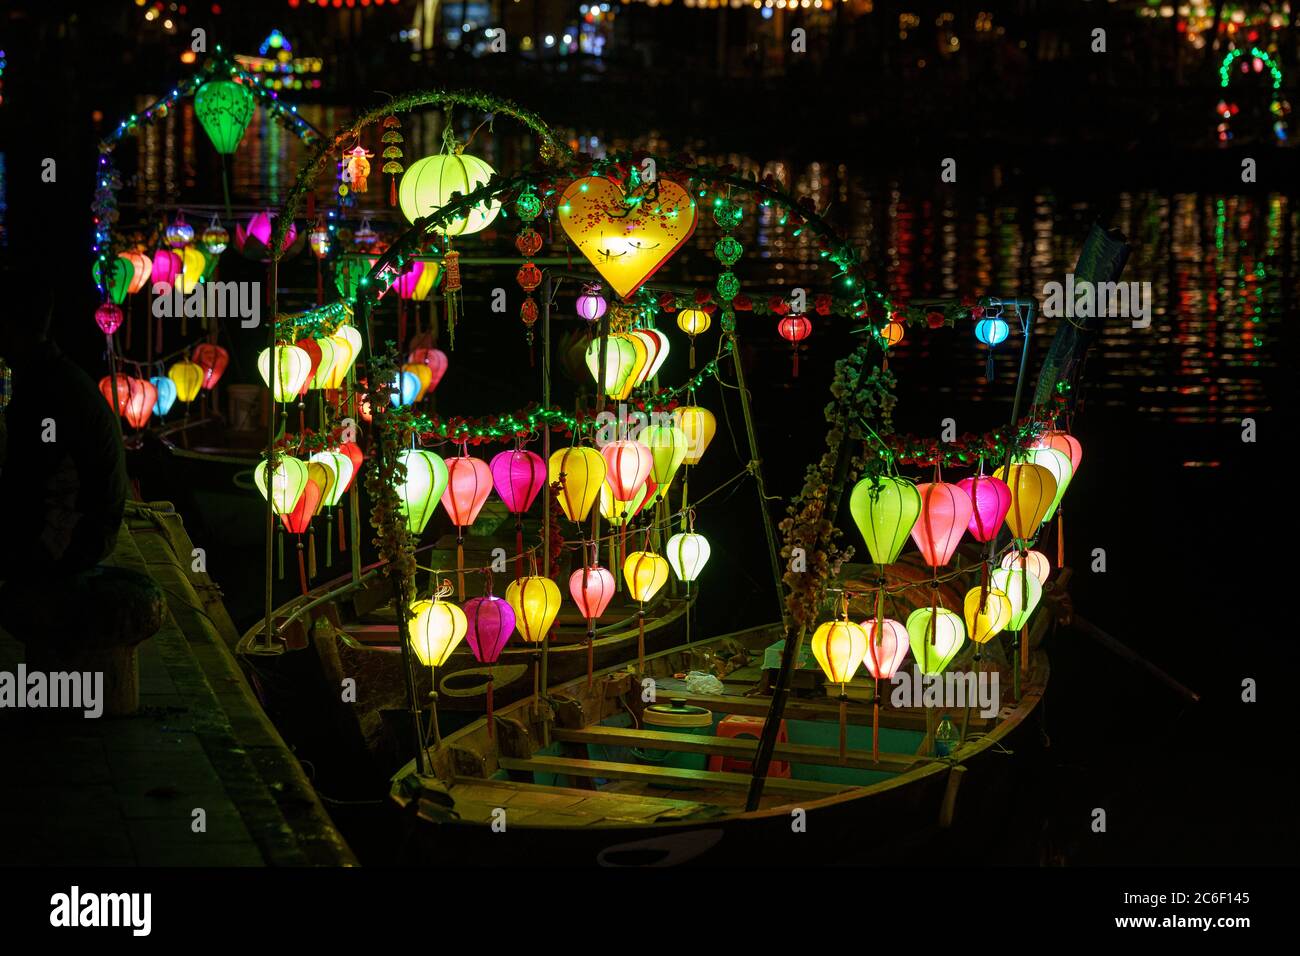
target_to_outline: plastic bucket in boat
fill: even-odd
[[[688,704],[681,700],[673,700],[668,703],[653,704],[644,709],[642,716],[645,729],[700,736],[711,736],[713,731],[713,713],[705,708]],[[708,754],[641,748],[635,748],[633,752],[639,762],[660,767],[695,770],[706,770]],[[690,785],[668,782],[654,785],[674,789],[690,789]]]

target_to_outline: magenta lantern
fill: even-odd
[[[968,528],[972,538],[978,542],[985,543],[996,535],[1011,506],[1011,491],[1003,480],[994,476],[978,475],[960,480],[957,485],[969,496],[973,506]]]
[[[424,262],[416,258],[393,284],[397,291],[400,298],[404,300],[409,300],[413,298],[420,279],[424,270]]]
[[[95,320],[105,335],[112,335],[121,325],[123,321],[123,312],[118,306],[111,303],[105,303],[98,307],[95,313]]]
[[[629,501],[633,500],[650,475],[653,459],[649,446],[637,440],[618,440],[607,443],[601,450],[607,469],[606,478],[615,501]]]
[[[466,641],[475,659],[481,663],[491,664],[497,662],[514,628],[515,616],[508,602],[491,594],[470,599],[463,604],[463,609],[467,622]]]
[[[959,485],[941,482],[917,484],[917,489],[921,496],[921,511],[911,530],[912,536],[928,565],[936,568],[948,564],[972,518],[973,508],[970,497]]]
[[[419,348],[411,351],[408,356],[408,364],[424,364],[429,368],[432,374],[425,392],[427,394],[434,391],[444,375],[448,366],[448,356],[440,350],[435,348]]]
[[[600,293],[600,286],[587,286],[576,301],[576,311],[579,316],[588,322],[594,322],[598,320],[605,314],[607,307],[606,301]]]
[[[168,249],[159,248],[154,254],[150,276],[154,284],[160,283],[169,288],[174,284],[182,269],[182,262],[180,256]]]
[[[542,457],[530,451],[517,449],[498,453],[491,461],[490,468],[495,488],[511,514],[520,514],[529,508],[546,482],[547,470]]]

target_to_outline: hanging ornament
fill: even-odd
[[[1027,460],[1046,469],[1051,472],[1056,483],[1055,490],[1051,503],[1044,517],[1044,521],[1050,520],[1055,514],[1072,478],[1071,461],[1067,454],[1054,447],[1031,448],[1026,454]]]
[[[99,306],[95,312],[95,319],[96,323],[105,335],[110,336],[119,329],[122,324],[124,316],[122,309],[112,303],[106,303]]]
[[[1081,443],[1073,436],[1064,431],[1056,430],[1049,430],[1042,433],[1036,443],[1031,447],[1036,450],[1042,448],[1053,448],[1063,453],[1069,458],[1071,465],[1071,478],[1077,475],[1082,457],[1082,450]]]
[[[309,478],[307,466],[303,461],[289,456],[282,455],[277,457],[276,468],[271,480],[269,493],[267,477],[268,463],[264,458],[254,469],[254,482],[265,501],[269,497],[275,515],[283,515],[292,513],[302,495]]]
[[[987,316],[983,307],[976,307],[980,316],[975,326],[976,339],[987,346],[986,373],[986,380],[991,382],[994,377],[994,349],[1009,337],[1009,324],[999,315]]]
[[[679,312],[677,319],[677,326],[690,337],[690,344],[689,367],[693,370],[695,366],[695,337],[708,330],[711,324],[711,317],[705,309],[686,309]]]
[[[875,680],[887,682],[892,680],[908,654],[909,648],[908,633],[903,624],[893,619],[885,618],[879,621],[873,618],[860,623],[867,636],[867,650],[863,658],[863,664]]]
[[[403,176],[398,193],[400,207],[408,222],[413,224],[419,219],[429,216],[453,200],[454,193],[466,196],[484,186],[496,173],[488,163],[464,151],[464,146],[453,144],[447,152],[423,158],[410,165]],[[499,202],[492,200],[478,203],[464,215],[453,218],[436,227],[434,231],[447,236],[469,235],[483,230],[495,220],[501,208]]]
[[[935,569],[949,562],[972,518],[973,508],[970,497],[959,485],[938,481],[931,483],[922,483],[915,487],[921,498],[920,513],[910,532],[927,564]]]
[[[884,476],[876,478],[863,478],[854,486],[850,500],[850,511],[862,535],[874,562],[879,565],[889,564],[896,560],[921,510],[921,496],[915,485],[906,479]]]
[[[382,122],[383,133],[380,140],[383,145],[382,157],[384,161],[381,171],[390,176],[389,204],[391,208],[397,206],[397,177],[405,171],[402,164],[403,152],[401,145],[405,139],[400,131],[401,125],[400,120],[393,114],[389,114]]]
[[[890,321],[881,326],[878,331],[883,347],[887,349],[893,347],[903,340],[905,334],[905,330],[902,323]]]
[[[510,583],[506,590],[505,598],[514,613],[516,629],[526,643],[539,644],[546,639],[560,608],[561,598],[558,586],[550,578],[535,575],[518,578]]]
[[[1005,519],[1006,524],[1016,539],[1027,540],[1033,537],[1042,523],[1052,505],[1056,491],[1056,481],[1052,473],[1045,467],[1029,462],[1016,462],[1010,466],[1010,477],[1007,476],[1005,467],[1000,466],[995,472],[995,476],[1003,479],[1011,492],[1011,504]]]
[[[977,644],[985,644],[1005,628],[1012,618],[1012,606],[1007,594],[995,588],[982,588],[978,586],[970,589],[964,598],[964,614],[968,637]]]
[[[1004,555],[1001,561],[1001,567],[1005,569],[1018,569],[1023,567],[1038,580],[1040,584],[1046,584],[1051,568],[1048,558],[1042,553],[1036,550],[1027,550],[1017,551],[1013,550]]]
[[[965,630],[961,617],[945,608],[919,607],[909,615],[906,625],[913,657],[923,676],[941,674],[956,656],[965,640]]]
[[[444,255],[442,266],[445,277],[443,286],[446,317],[450,348],[454,351],[455,341],[455,327],[460,311],[462,285],[459,264],[459,253],[449,249]],[[404,185],[410,174],[402,180]]]
[[[210,80],[200,87],[194,97],[195,113],[217,152],[223,155],[234,154],[253,116],[256,105],[254,95],[246,84],[225,80]]]
[[[332,245],[332,239],[329,228],[318,220],[308,234],[308,242],[313,254],[318,260],[322,260],[328,256]]]
[[[154,285],[160,284],[170,290],[182,270],[182,261],[179,255],[170,250],[159,248],[154,255],[151,270],[152,281]]]
[[[164,239],[167,245],[174,250],[180,250],[194,241],[195,234],[193,227],[186,223],[183,212],[177,214],[176,218],[167,226],[164,232]]]
[[[580,523],[586,519],[597,499],[606,476],[607,466],[604,457],[595,449],[583,446],[574,446],[553,453],[549,460],[548,477],[550,485],[555,488],[561,509],[570,520]]]
[[[203,343],[193,348],[190,359],[203,369],[204,375],[202,387],[209,390],[215,387],[220,380],[229,362],[229,356],[226,350],[222,347],[212,343]]]
[[[487,499],[493,485],[491,470],[488,463],[478,458],[464,454],[448,458],[444,462],[448,472],[448,482],[441,497],[441,501],[457,531],[457,555],[458,593],[464,598],[464,558],[463,549],[465,528],[472,526]]]
[[[968,530],[974,540],[984,544],[996,535],[1011,505],[1011,491],[1000,478],[980,474],[960,480],[957,484],[967,495],[973,504]]]
[[[1011,568],[999,568],[992,571],[990,578],[993,588],[1004,593],[1010,601],[1011,609],[1010,618],[1006,625],[1006,630],[1017,631],[1022,629],[1042,598],[1042,583],[1032,574],[1016,566]]]
[[[644,486],[652,468],[653,460],[650,448],[640,441],[632,440],[617,440],[605,444],[600,451],[606,463],[606,480],[616,501],[631,501]]]
[[[800,315],[782,317],[778,323],[778,331],[781,336],[791,343],[792,361],[792,377],[798,378],[798,366],[799,344],[811,334],[812,328],[811,322],[806,316]]]
[[[688,441],[685,433],[681,428],[674,426],[651,425],[642,429],[639,438],[650,449],[653,460],[650,475],[656,486],[656,496],[661,496],[665,494],[679,468],[685,461],[688,448]]]
[[[399,453],[398,461],[405,471],[405,476],[397,482],[394,489],[399,500],[399,511],[406,520],[408,528],[413,535],[418,536],[423,532],[443,495],[449,480],[448,470],[442,459],[434,453],[421,449],[410,449]]]
[[[597,284],[589,284],[584,287],[582,294],[577,297],[575,305],[576,314],[589,323],[594,323],[604,316],[607,310],[608,303],[600,292],[601,287]]]
[[[354,195],[368,193],[368,177],[371,171],[370,159],[374,155],[358,143],[354,148],[342,152],[342,167],[340,195]]]
[[[305,351],[293,345],[277,345],[274,356],[276,381],[273,390],[273,397],[276,402],[285,403],[296,401],[299,396],[311,370],[311,358]],[[271,387],[273,354],[270,349],[264,349],[259,354],[257,364],[259,372],[265,384]]]
[[[585,351],[585,361],[594,381],[599,385],[602,379],[600,362],[602,347],[604,351],[604,370],[603,379],[606,397],[617,398],[627,387],[630,391],[629,382],[635,369],[638,354],[636,342],[627,334],[616,332],[607,336],[593,338]]]
[[[436,591],[433,599],[417,600],[411,604],[408,629],[410,644],[423,666],[434,668],[444,665],[460,642],[465,639],[468,628],[467,616],[460,607],[445,600],[450,594],[450,585],[445,583]]]
[[[716,432],[716,419],[712,412],[705,408],[693,405],[684,405],[673,410],[674,422],[675,426],[682,431],[686,438],[687,448],[683,461],[685,465],[694,465],[698,464]]]
[[[191,403],[198,394],[203,383],[205,374],[204,369],[197,364],[186,359],[182,359],[171,366],[167,372],[167,378],[174,383],[176,394],[180,401],[186,404]]]
[[[611,572],[593,562],[575,571],[570,575],[569,584],[570,594],[587,624],[588,668],[588,686],[591,685],[594,667],[594,638],[595,622],[606,610],[615,592],[615,580]],[[598,546],[593,542],[593,548]]]
[[[213,256],[219,256],[228,246],[230,237],[228,232],[220,223],[218,217],[214,215],[209,226],[204,231],[201,238],[205,250]]]
[[[128,285],[128,294],[138,294],[145,286],[152,274],[152,259],[148,256],[136,251],[119,253],[118,258],[128,262],[132,270],[132,275]]]
[[[148,379],[155,388],[157,396],[153,409],[153,414],[162,417],[168,413],[175,402],[177,393],[175,383],[168,376],[155,376]]]
[[[841,691],[852,678],[868,652],[867,633],[861,625],[845,620],[825,622],[818,626],[811,639],[811,650],[828,681],[841,685]]]

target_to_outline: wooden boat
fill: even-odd
[[[770,707],[759,662],[765,648],[784,634],[776,624],[662,651],[648,659],[642,675],[627,665],[603,669],[589,687],[585,678],[553,684],[539,708],[528,698],[498,711],[492,725],[478,719],[427,749],[428,770],[421,774],[412,761],[393,779],[392,798],[415,822],[407,863],[496,865],[545,861],[545,865],[655,866],[689,862],[730,865],[840,861],[866,863],[915,862],[918,847],[940,833],[996,833],[1015,783],[1006,754],[1032,748],[1039,736],[1030,721],[1049,683],[1048,662],[1038,647],[1065,592],[1053,586],[1030,630],[1030,668],[1021,674],[1020,697],[1011,699],[1011,666],[992,643],[984,646],[983,668],[1000,672],[1002,707],[988,720],[972,709],[961,716],[963,741],[949,757],[931,756],[935,719],[922,708],[881,704],[879,754],[872,753],[873,680],[864,676],[849,683],[847,749],[840,753],[837,690],[829,695],[816,668],[799,672],[783,719],[788,740],[777,744],[773,760],[786,764],[788,776],[768,775],[759,810],[744,811],[756,739],[718,735],[722,717],[748,717],[755,735]],[[653,677],[657,700],[701,707],[712,713],[713,728],[707,736],[645,728],[644,680]],[[722,694],[692,693],[680,675],[724,661]],[[664,766],[667,754],[705,757],[709,769]],[[971,644],[948,669],[971,670]],[[889,572],[923,578],[925,570],[900,564]],[[860,620],[872,612],[866,602],[851,604],[850,616]],[[957,589],[947,584],[940,598],[950,608]]]

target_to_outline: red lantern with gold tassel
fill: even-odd
[[[778,323],[778,331],[781,336],[791,343],[792,357],[792,377],[798,378],[798,367],[800,343],[810,335],[812,330],[811,322],[806,316],[800,315],[783,317]]]

